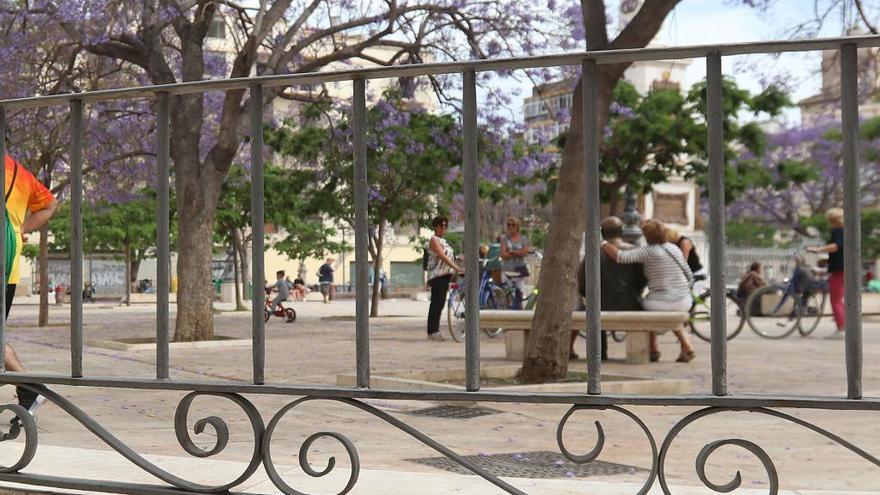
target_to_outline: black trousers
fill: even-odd
[[[451,274],[434,278],[428,281],[431,291],[431,296],[427,324],[427,330],[428,334],[439,333],[439,325],[440,319],[446,300],[452,276]]]
[[[16,284],[7,284],[6,288],[5,305],[5,317],[7,320],[15,295]]]

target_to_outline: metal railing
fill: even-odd
[[[71,290],[71,375],[2,373],[0,383],[19,384],[45,395],[126,458],[174,487],[43,476],[21,472],[36,452],[37,429],[33,420],[16,405],[0,407],[23,415],[27,446],[17,464],[0,470],[0,480],[69,488],[131,493],[223,492],[245,481],[262,463],[273,482],[285,493],[297,493],[276,472],[268,449],[276,423],[288,412],[305,401],[336,400],[378,417],[510,493],[523,492],[487,472],[412,427],[358,399],[506,402],[570,405],[558,426],[557,441],[563,456],[576,463],[593,461],[601,453],[604,434],[600,428],[596,448],[587,455],[573,455],[565,446],[561,435],[568,419],[578,409],[618,411],[638,424],[650,441],[653,455],[650,475],[638,493],[645,494],[658,479],[664,493],[669,493],[664,467],[669,446],[681,430],[699,418],[726,411],[746,411],[765,414],[797,424],[825,436],[880,467],[880,460],[817,426],[769,408],[793,408],[839,410],[880,410],[880,399],[862,397],[862,345],[859,288],[860,259],[858,142],[857,49],[880,46],[880,36],[805,40],[588,52],[520,58],[356,69],[341,71],[192,82],[0,101],[0,136],[5,135],[6,113],[13,109],[69,105],[71,122],[71,287],[82,287],[82,217],[83,105],[104,100],[146,98],[157,99],[158,215],[156,353],[156,379],[131,379],[83,375],[82,298],[79,290]],[[724,174],[721,58],[734,55],[807,51],[840,50],[845,213],[846,345],[847,397],[803,397],[728,395],[724,305],[712,305],[711,394],[676,396],[611,395],[601,392],[600,327],[599,298],[591,298],[586,306],[588,383],[584,394],[480,391],[480,347],[476,277],[467,277],[466,387],[460,391],[415,391],[370,389],[370,346],[368,313],[366,99],[366,79],[451,74],[463,75],[463,150],[466,271],[478,272],[477,115],[476,72],[571,65],[583,65],[583,129],[586,213],[587,293],[599,292],[599,167],[597,113],[598,65],[653,60],[705,58],[707,67],[711,272],[712,300],[723,300],[725,287]],[[252,174],[253,280],[263,280],[263,87],[353,81],[352,110],[355,173],[356,331],[356,388],[318,387],[265,382],[265,335],[262,290],[253,293],[253,385],[171,379],[169,372],[169,96],[238,89],[249,89]],[[45,387],[49,384],[76,386],[190,391],[178,407],[174,425],[182,446],[189,454],[204,457],[221,452],[228,442],[228,429],[222,420],[213,416],[200,421],[201,427],[211,423],[218,433],[215,448],[205,451],[191,443],[186,423],[191,401],[198,395],[214,395],[233,401],[248,415],[254,434],[255,451],[247,468],[235,481],[221,486],[204,486],[179,478],[150,463],[126,446],[61,395]],[[703,408],[683,418],[665,437],[659,449],[648,426],[622,406],[695,406]],[[759,457],[770,478],[771,494],[779,487],[775,468],[764,450],[747,440],[727,439],[709,443],[698,455],[697,466],[702,481],[712,489],[720,488],[705,479],[705,461],[719,446],[736,445]],[[277,412],[266,428],[257,409],[242,394],[302,396]],[[353,467],[345,493],[357,482],[359,467],[355,446],[339,433],[321,432],[308,437],[300,451],[301,459],[315,438],[332,437],[344,445]],[[310,477],[327,474],[310,468],[307,460],[300,463]],[[0,344],[5,343],[5,322],[0,318]],[[738,478],[724,487],[727,492],[740,485]],[[5,155],[5,143],[0,139],[0,156]],[[0,259],[4,258],[5,243],[0,242]],[[0,284],[0,301],[4,297],[5,285]],[[0,184],[6,171],[0,166]],[[0,279],[6,267],[0,262]]]

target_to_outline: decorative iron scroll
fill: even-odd
[[[9,411],[21,418],[0,441],[12,440],[25,433],[25,446],[17,462],[9,467],[0,466],[0,480],[51,486],[123,493],[231,493],[230,489],[249,479],[261,464],[276,487],[288,495],[307,495],[286,482],[275,467],[271,452],[273,435],[281,421],[291,410],[304,403],[314,401],[334,401],[357,408],[391,425],[508,493],[520,495],[524,492],[488,472],[404,422],[377,408],[356,399],[336,397],[303,397],[282,407],[266,426],[254,405],[239,394],[228,392],[194,392],[186,394],[177,407],[174,418],[175,433],[183,450],[195,457],[204,458],[217,455],[225,449],[229,440],[228,423],[216,415],[197,419],[192,426],[192,434],[201,435],[209,426],[217,436],[214,445],[207,449],[196,446],[188,427],[188,417],[193,400],[201,396],[212,396],[231,401],[241,409],[250,421],[254,445],[253,453],[244,471],[233,480],[221,485],[204,485],[177,476],[160,468],[132,450],[67,399],[42,385],[21,385],[42,395],[73,417],[105,443],[141,469],[170,485],[148,485],[39,475],[20,472],[34,459],[38,444],[36,421],[19,405],[0,405],[0,412]],[[605,432],[601,422],[595,421],[597,439],[593,448],[585,454],[574,454],[567,448],[563,439],[564,429],[575,412],[583,410],[608,410],[624,415],[638,426],[646,436],[651,450],[651,467],[648,478],[638,491],[638,495],[647,494],[657,478],[664,494],[671,495],[665,472],[665,465],[670,446],[682,430],[699,419],[716,414],[730,412],[745,412],[767,415],[793,423],[820,434],[879,467],[880,460],[831,432],[788,414],[761,407],[753,408],[708,407],[689,414],[673,426],[658,449],[654,436],[644,422],[629,410],[613,405],[573,405],[561,418],[556,431],[556,440],[562,455],[570,461],[579,464],[592,462],[600,456],[605,443]],[[705,486],[718,493],[732,492],[742,485],[742,476],[738,470],[731,481],[721,484],[711,481],[706,474],[706,465],[710,456],[721,447],[732,446],[743,448],[762,462],[769,480],[769,494],[774,495],[780,490],[778,473],[770,457],[759,445],[744,439],[730,438],[707,443],[698,454],[695,462],[697,475]],[[299,465],[305,474],[314,478],[326,476],[337,467],[336,457],[330,457],[323,469],[316,469],[308,457],[315,440],[332,439],[341,445],[349,458],[350,470],[347,483],[337,495],[348,494],[357,483],[360,472],[360,459],[356,448],[349,438],[339,433],[320,431],[307,436],[298,450]]]
[[[644,495],[648,493],[658,473],[658,453],[655,439],[644,422],[631,412],[618,406],[600,406],[578,405],[570,408],[562,418],[557,428],[556,438],[560,450],[564,457],[570,461],[579,464],[584,464],[596,460],[602,452],[605,440],[604,429],[599,421],[595,421],[597,432],[597,441],[595,447],[589,453],[582,455],[573,454],[564,446],[563,434],[564,428],[571,415],[579,410],[611,410],[625,415],[639,426],[645,434],[650,443],[652,464],[649,477],[636,495]]]
[[[880,460],[846,440],[822,428],[803,420],[781,412],[765,408],[747,408],[709,407],[691,413],[674,425],[665,438],[660,448],[658,476],[664,495],[672,495],[665,477],[665,462],[668,451],[673,441],[680,432],[695,421],[710,415],[728,412],[744,412],[762,414],[785,420],[813,431],[829,439],[860,456],[880,468]],[[749,441],[742,439],[725,439],[711,442],[702,448],[696,459],[696,468],[699,479],[709,488],[718,493],[729,493],[740,487],[742,483],[741,473],[737,471],[732,481],[720,486],[710,481],[705,472],[705,466],[709,457],[714,451],[723,446],[730,445],[741,447],[756,456],[762,463],[767,473],[769,480],[769,494],[776,495],[779,491],[779,479],[775,466],[767,453],[759,446]]]

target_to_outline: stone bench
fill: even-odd
[[[677,329],[688,319],[689,314],[684,312],[628,311],[602,311],[601,316],[601,326],[604,331],[627,332],[626,363],[640,364],[649,362],[650,352],[649,331],[661,334]],[[534,310],[480,310],[480,326],[484,328],[504,328],[506,341],[506,358],[513,360],[522,360],[534,316]],[[573,312],[571,324],[573,328],[585,328],[586,318],[584,311]]]

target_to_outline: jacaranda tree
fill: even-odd
[[[394,0],[364,4],[353,0],[260,1],[256,8],[219,0],[130,2],[110,0],[41,0],[8,7],[51,24],[65,35],[59,42],[72,44],[78,50],[117,61],[134,70],[143,82],[163,84],[220,76],[235,77],[317,71],[335,63],[362,62],[383,65],[419,62],[429,58],[446,60],[534,53],[570,38],[556,11],[547,12],[543,0],[495,0],[477,3],[452,0],[406,3]],[[210,280],[213,219],[224,180],[243,141],[250,103],[246,91],[237,90],[214,96],[184,95],[173,97],[171,121],[171,156],[174,164],[180,234],[178,311],[174,341],[211,339],[213,335]],[[222,23],[230,34],[227,40],[228,59],[219,61],[211,53],[209,33],[214,22]],[[309,100],[309,96],[293,88],[265,88],[263,105],[283,96],[295,100]],[[386,55],[376,55],[376,47],[383,47]]]

